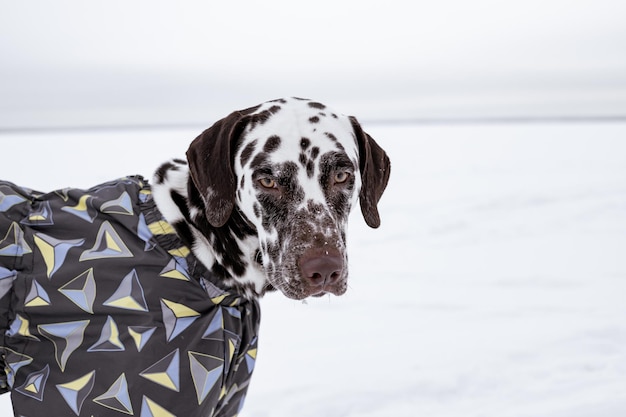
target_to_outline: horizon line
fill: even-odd
[[[550,124],[559,123],[619,123],[626,122],[626,115],[617,115],[593,116],[575,116],[571,115],[555,116],[489,116],[467,117],[424,117],[389,119],[364,118],[359,121],[365,125],[401,125],[405,124],[428,125],[461,125],[466,124],[470,125],[483,124],[537,124],[546,123]],[[199,122],[187,122],[185,123],[171,123],[103,124],[31,126],[18,126],[0,127],[0,135],[7,134],[61,132],[142,130],[169,130],[198,128],[205,129],[210,126]]]

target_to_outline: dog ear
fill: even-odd
[[[359,197],[361,209],[363,215],[366,222],[370,227],[375,228],[380,227],[380,218],[377,205],[387,185],[390,174],[390,161],[384,150],[365,132],[364,132],[356,118],[350,116],[350,120],[355,133],[359,149],[360,170],[361,174],[362,185]]]
[[[232,156],[238,140],[247,124],[246,111],[237,111],[218,121],[214,125],[207,129],[192,142],[186,154],[190,169],[191,179],[199,192],[205,205],[205,211],[208,222],[215,227],[221,227],[226,223],[231,214],[235,203],[236,183],[232,162]]]

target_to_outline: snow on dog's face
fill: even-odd
[[[372,227],[378,227],[380,222],[376,205],[387,183],[389,175],[389,161],[385,153],[361,128],[355,118],[337,114],[322,104],[308,100],[292,98],[277,100],[234,113],[218,122],[193,142],[188,155],[192,179],[204,201],[206,218],[213,227],[229,226],[234,215],[256,230],[258,241],[253,254],[246,255],[250,259],[261,258],[264,289],[278,289],[290,298],[298,299],[330,293],[340,295],[346,292],[348,275],[345,228],[350,210],[358,199],[366,221]]]
[[[272,114],[261,123],[250,123],[243,135],[234,159],[235,176],[239,184],[236,205],[257,228],[263,264],[269,283],[289,297],[299,299],[328,292],[339,296],[346,291],[348,274],[345,229],[349,212],[358,197],[361,184],[358,159],[359,155],[358,146],[349,119],[331,112],[323,104],[307,101],[296,101],[285,107],[283,102],[267,103],[259,108],[252,116]]]

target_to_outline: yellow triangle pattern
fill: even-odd
[[[160,372],[156,373],[142,373],[141,376],[152,381],[156,383],[172,390],[178,392],[179,390],[175,383],[166,372]]]
[[[57,386],[61,387],[66,388],[73,391],[79,391],[87,385],[93,377],[95,373],[95,371],[91,371],[91,372],[87,374],[82,377],[64,384],[60,384]]]
[[[34,237],[34,241],[36,245],[41,253],[47,268],[47,274],[49,278],[54,269],[55,263],[54,251],[54,247],[36,235]]]
[[[176,303],[170,300],[162,299],[162,300],[173,313],[177,318],[192,317],[198,316],[201,314],[194,310],[182,304]]]
[[[231,361],[233,357],[235,352],[235,345],[231,339],[228,340],[229,344],[229,353],[230,359]]]
[[[113,250],[117,252],[122,252],[122,250],[118,244],[108,231],[105,231],[105,236],[107,248]]]
[[[212,298],[211,299],[212,302],[217,305],[221,303],[224,299],[226,296],[226,294],[222,295]]]
[[[33,337],[29,330],[29,323],[28,319],[21,317],[23,316],[17,315],[21,319],[21,323],[18,332],[18,334],[23,336],[26,337]]]
[[[150,413],[149,416],[154,417],[177,417],[144,395],[144,405],[149,410],[145,410]],[[142,415],[144,414],[143,411],[144,411],[142,408]]]
[[[46,300],[39,296],[34,298],[28,302],[24,304],[26,308],[27,307],[35,307],[48,306],[51,304],[50,303],[46,301]]]
[[[257,351],[257,349],[251,349],[247,351],[247,354],[254,359],[256,359]]]
[[[135,331],[130,328],[128,328],[128,332],[131,337],[135,343],[136,346],[139,351],[139,347],[140,348],[142,340],[142,334],[139,333]]]
[[[91,196],[89,195],[85,195],[80,198],[78,203],[76,206],[70,207],[72,209],[78,211],[87,211],[87,199]]]
[[[149,230],[155,235],[172,234],[176,232],[168,222],[161,220],[157,221],[148,225]]]
[[[104,305],[110,306],[132,310],[145,311],[145,307],[137,302],[135,299],[130,296],[126,296],[113,301],[109,301]]]
[[[119,330],[115,321],[111,320],[109,325],[110,335],[109,342],[123,349],[123,345],[119,337]]]
[[[182,247],[168,251],[168,253],[172,255],[173,256],[181,257],[185,257],[189,255],[190,251],[187,247],[183,246]]]
[[[35,384],[30,384],[24,388],[27,391],[34,393],[38,393],[37,386],[36,388]]]
[[[161,274],[160,275],[160,276],[168,278],[178,279],[181,280],[188,281],[188,279],[184,274],[179,271],[175,269],[172,270]]]

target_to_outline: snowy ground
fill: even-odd
[[[370,230],[356,212],[350,228],[351,284],[346,296],[312,300],[305,304],[270,295],[262,301],[263,315],[259,357],[243,417],[462,417],[626,417],[626,124],[569,124],[414,126],[373,125],[364,127],[390,153],[393,168],[390,185],[381,203],[382,227]],[[149,177],[153,168],[167,157],[183,155],[187,145],[200,129],[183,130],[0,135],[0,177],[44,191],[65,186],[88,186],[123,175],[139,173]],[[0,416],[11,415],[9,396],[0,396]]]

